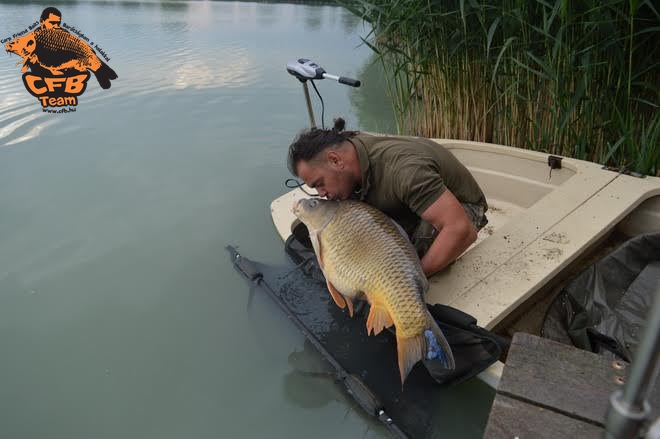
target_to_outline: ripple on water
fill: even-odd
[[[0,128],[0,141],[4,141],[3,146],[7,146],[11,140],[10,136],[14,133],[18,131],[18,133],[20,128],[26,125],[26,128],[31,128],[35,124],[27,125],[31,122],[36,120],[39,116],[39,114],[35,114],[33,113],[17,119],[8,124],[5,125]]]
[[[5,142],[5,146],[10,146],[18,144],[32,139],[37,137],[48,127],[56,124],[58,120],[53,118],[54,119],[45,120],[42,122],[33,126],[27,133],[21,136],[11,140],[6,143]]]
[[[22,115],[28,113],[33,113],[35,107],[36,99],[22,99],[20,100],[3,100],[0,106],[4,109],[0,111],[0,123],[4,123],[4,122]]]

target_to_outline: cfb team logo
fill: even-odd
[[[111,81],[118,78],[117,74],[101,59],[91,47],[95,47],[107,62],[111,59],[97,45],[89,44],[90,39],[73,27],[61,22],[62,14],[57,8],[49,7],[42,12],[39,22],[35,22],[26,29],[2,41],[2,43],[9,41],[5,46],[6,51],[24,58],[15,65],[22,64],[23,81],[27,91],[37,98],[46,112],[72,112],[76,108],[68,109],[61,108],[57,111],[46,110],[50,107],[74,107],[78,104],[78,98],[86,90],[87,82],[91,75],[89,71],[93,72],[100,86],[105,90],[111,87]]]

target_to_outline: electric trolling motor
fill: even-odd
[[[298,79],[302,83],[310,121],[311,128],[315,128],[316,124],[307,86],[307,81],[326,79],[332,79],[349,86],[356,87],[360,87],[360,81],[351,78],[329,74],[324,69],[314,62],[308,59],[303,58],[287,63],[287,71]]]

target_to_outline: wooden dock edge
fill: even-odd
[[[515,333],[489,417],[484,437],[488,439],[537,438],[603,438],[604,424],[611,393],[623,385],[630,365],[622,361],[611,361],[602,356],[553,341],[524,333]],[[660,416],[660,386],[657,382],[650,402],[653,409],[652,420]]]

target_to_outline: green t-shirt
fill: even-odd
[[[486,199],[476,181],[464,165],[459,162],[449,151],[437,143],[429,139],[412,137],[391,137],[377,136],[361,133],[350,139],[356,148],[362,173],[362,184],[358,198],[379,209],[394,219],[410,234],[418,227],[423,212],[441,196],[447,187],[461,203],[470,203],[482,205],[487,209]]]

